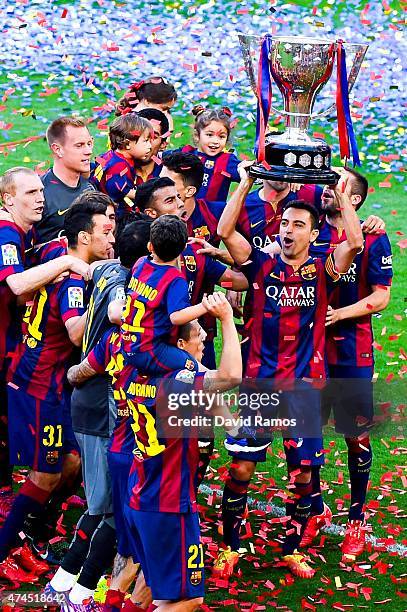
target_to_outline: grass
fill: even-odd
[[[407,572],[406,561],[395,555],[381,553],[376,558],[374,551],[367,551],[363,558],[365,565],[359,572],[349,571],[339,567],[338,537],[328,536],[312,557],[319,570],[313,581],[287,580],[285,571],[275,567],[275,546],[281,533],[280,525],[267,522],[264,513],[255,510],[249,519],[253,536],[243,541],[247,553],[240,565],[241,575],[225,586],[208,583],[206,602],[213,609],[227,608],[240,610],[305,609],[365,609],[383,609],[404,610],[401,579]],[[121,84],[96,73],[95,85],[78,84],[77,75],[32,75],[27,72],[0,75],[0,90],[3,94],[0,129],[3,139],[0,148],[0,173],[11,166],[23,164],[44,171],[50,164],[49,152],[43,137],[7,148],[7,143],[43,134],[47,124],[56,116],[75,112],[87,117],[94,116],[111,96],[119,97]],[[363,208],[363,216],[373,213],[384,217],[393,249],[395,277],[391,302],[387,310],[374,318],[375,337],[380,349],[376,351],[377,395],[381,402],[391,402],[393,408],[404,404],[406,395],[402,375],[405,358],[403,348],[406,331],[405,316],[405,292],[402,280],[406,278],[406,253],[397,243],[405,238],[403,231],[406,226],[407,212],[402,205],[403,191],[400,173],[393,172],[390,164],[386,169],[387,174],[368,174],[372,192]],[[373,440],[374,457],[369,498],[373,532],[377,537],[392,538],[402,544],[401,523],[406,514],[404,469],[403,458],[407,451],[404,445],[404,431],[401,421],[390,426]],[[322,475],[326,499],[334,511],[336,521],[344,523],[349,496],[345,447],[342,439],[328,434],[326,446],[330,449]],[[257,500],[281,502],[278,493],[286,484],[286,470],[280,441],[276,441],[267,463],[258,466],[259,472],[250,489],[250,495]],[[201,496],[200,502],[205,509],[201,525],[210,552],[219,541],[215,525],[218,519],[219,499]],[[229,460],[218,438],[218,451],[212,464],[207,484],[213,487],[221,487],[225,466]],[[175,135],[171,143],[174,148],[190,141],[190,121],[178,112],[175,117]],[[240,131],[235,143],[239,153],[249,154],[253,137],[253,124]],[[106,132],[97,128],[100,117],[89,126],[95,137],[95,154],[106,150]],[[78,517],[78,512],[69,511],[65,517],[68,535]],[[389,183],[391,187],[383,187],[380,183]]]

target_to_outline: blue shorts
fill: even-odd
[[[157,376],[162,375],[174,370],[186,369],[192,371],[198,371],[198,365],[195,359],[190,356],[187,352],[175,346],[162,343],[157,343],[152,350],[148,352],[142,351],[136,351],[132,353],[123,353],[125,365],[130,364],[142,373]]]
[[[240,434],[246,438],[247,444],[241,451],[237,451],[226,441],[225,446],[231,456],[237,459],[255,462],[265,462],[267,457],[267,449],[271,444],[276,427],[269,424],[270,419],[279,419],[285,423],[295,420],[296,426],[285,426],[282,431],[284,438],[284,447],[288,464],[293,465],[300,465],[305,461],[312,465],[322,465],[324,461],[321,417],[321,396],[320,391],[307,384],[300,383],[295,390],[284,391],[271,397],[271,388],[267,389],[270,400],[268,405],[263,405],[253,413],[253,401],[238,413],[245,419],[251,419],[240,429]],[[251,390],[252,394],[256,383]],[[255,419],[259,417],[259,423]]]
[[[146,581],[152,592],[153,599],[178,601],[184,599],[204,597],[204,566],[203,549],[200,540],[200,533],[198,513],[183,513],[149,512],[138,511],[126,506],[125,515],[131,530],[129,541],[131,547],[133,559],[140,561]]]
[[[126,520],[125,521],[124,510],[128,503],[129,499],[129,491],[128,487],[129,475],[133,459],[132,455],[125,453],[116,453],[109,450],[107,454],[107,458],[111,480],[113,503],[113,510],[116,528],[117,546],[118,553],[125,558],[130,557],[132,552],[129,545],[129,532]]]
[[[346,437],[356,437],[368,433],[373,424],[374,409],[373,394],[373,367],[329,366],[329,381],[323,392],[322,401],[324,423],[328,422],[332,410],[333,411],[336,432],[342,434]]]
[[[10,463],[16,465],[30,466],[33,470],[46,473],[59,473],[62,469],[63,455],[73,452],[79,454],[79,448],[73,431],[69,406],[63,401],[50,402],[33,397],[22,390],[13,388],[9,383],[7,390],[9,410],[9,431]]]

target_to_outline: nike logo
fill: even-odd
[[[69,209],[69,208],[63,210],[59,210],[58,209],[57,214],[60,216],[64,215]]]
[[[320,457],[323,453],[324,452],[316,452],[315,455],[316,457]]]
[[[272,278],[274,278],[280,281],[281,279],[281,277],[276,275],[272,272],[268,275]]]
[[[314,241],[313,245],[316,246],[326,246],[330,243],[326,242],[318,242]]]
[[[243,499],[243,496],[240,497],[236,499],[228,498],[227,501],[228,503],[232,503],[240,501]]]
[[[262,224],[262,220],[259,221],[255,223],[250,223],[250,228],[252,229],[259,225],[261,222]]]

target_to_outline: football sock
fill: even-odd
[[[286,513],[290,518],[286,525],[286,531],[281,554],[286,555],[292,554],[298,547],[307,522],[311,514],[311,500],[312,484],[311,481],[308,483],[295,483],[294,498],[292,502],[286,504]]]
[[[322,513],[324,508],[320,480],[320,466],[312,466],[311,471],[312,475],[311,476],[312,489],[311,500],[311,515],[318,515]]]
[[[349,512],[349,520],[364,520],[364,516],[363,507],[365,503],[372,459],[372,451],[369,438],[367,437],[361,439],[345,438],[348,448],[348,465],[351,488],[351,502]]]
[[[223,542],[234,551],[238,551],[240,544],[240,529],[242,520],[242,516],[245,510],[247,501],[247,493],[250,480],[246,481],[242,481],[235,479],[230,473],[225,483],[222,500]]]
[[[74,537],[69,548],[64,557],[61,566],[65,571],[76,576],[80,570],[84,563],[89,551],[92,537],[103,518],[103,514],[95,515],[89,515],[87,510],[80,518],[77,524]]]
[[[4,560],[8,555],[10,550],[18,539],[18,535],[23,529],[25,518],[31,512],[40,512],[49,498],[51,493],[37,486],[28,478],[21,488],[13,503],[12,507],[0,532],[0,562]]]
[[[112,564],[116,553],[116,530],[105,519],[96,530],[91,541],[89,552],[83,565],[78,580],[79,584],[92,590],[96,589],[99,579]]]
[[[56,573],[52,579],[50,583],[53,589],[58,592],[62,592],[70,590],[76,582],[76,574],[72,574],[66,571],[61,567],[59,567]]]

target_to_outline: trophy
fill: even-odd
[[[297,183],[335,184],[339,177],[331,168],[331,149],[323,139],[311,139],[307,132],[311,118],[327,115],[336,106],[338,117],[338,127],[341,157],[349,157],[352,148],[354,164],[359,164],[356,141],[351,120],[348,95],[355,82],[368,46],[361,44],[346,45],[347,49],[355,53],[353,64],[348,78],[346,71],[346,54],[342,41],[301,37],[253,36],[239,34],[239,40],[251,86],[258,100],[257,128],[256,141],[257,163],[250,168],[250,174],[256,178]],[[313,113],[313,107],[317,95],[331,78],[336,57],[337,59],[337,79],[336,102],[321,113]],[[286,130],[281,134],[266,133],[267,123],[270,110],[286,116]],[[277,85],[284,100],[284,110],[277,110],[271,104],[271,87],[272,79]],[[256,76],[252,58],[260,53],[258,75]]]

